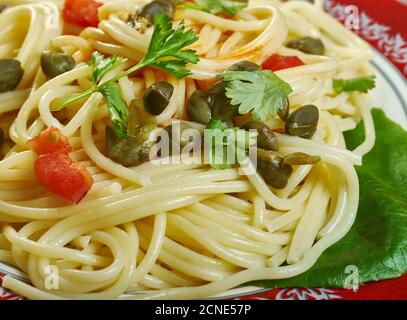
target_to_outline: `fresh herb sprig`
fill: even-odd
[[[258,119],[264,120],[270,115],[275,116],[285,106],[287,97],[292,91],[291,86],[276,75],[271,71],[267,70],[257,70],[255,71],[228,71],[218,75],[226,82],[226,96],[231,100],[231,105],[239,105],[238,113],[243,114],[251,112],[254,117]]]
[[[150,43],[147,52],[142,60],[136,65],[125,71],[121,72],[111,79],[101,84],[100,81],[108,72],[122,64],[125,60],[121,57],[113,57],[105,58],[99,53],[94,53],[91,58],[89,64],[92,69],[92,87],[80,94],[74,96],[67,100],[55,109],[59,110],[76,101],[84,98],[96,92],[100,92],[105,98],[107,102],[108,108],[118,136],[122,137],[126,135],[126,130],[128,111],[121,94],[120,89],[116,82],[123,77],[127,76],[145,67],[150,66],[159,68],[171,73],[178,78],[185,77],[191,73],[186,67],[187,63],[196,63],[200,60],[194,50],[183,49],[198,40],[198,37],[190,30],[185,31],[185,25],[183,21],[178,25],[174,29],[169,19],[165,14],[157,14],[154,19],[154,29]]]
[[[334,79],[333,82],[333,88],[336,93],[346,92],[357,91],[364,93],[366,93],[371,89],[375,88],[376,84],[375,83],[375,76],[371,75],[373,76],[366,76],[350,79]]]
[[[222,13],[226,13],[230,15],[235,16],[239,10],[240,10],[248,6],[248,0],[195,0],[192,2],[186,2],[185,5],[188,8],[204,11],[213,14]]]

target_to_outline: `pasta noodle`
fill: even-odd
[[[141,97],[149,86],[158,81],[167,81],[175,88],[168,105],[155,119],[158,125],[164,127],[176,119],[188,120],[187,101],[202,80],[212,78],[236,62],[247,60],[261,64],[273,53],[299,57],[306,64],[276,72],[277,76],[291,85],[293,92],[288,96],[291,111],[309,103],[318,106],[320,114],[318,130],[311,140],[276,133],[282,155],[298,152],[319,156],[322,160],[316,165],[295,166],[286,186],[281,191],[268,186],[260,174],[237,169],[215,170],[200,162],[185,163],[173,155],[169,164],[156,165],[152,160],[135,167],[125,167],[106,156],[104,142],[109,113],[102,95],[97,92],[64,108],[65,121],[58,117],[54,107],[71,95],[91,88],[91,67],[86,64],[93,51],[126,57],[125,63],[109,72],[101,81],[107,81],[136,64],[147,52],[152,30],[141,33],[126,23],[127,16],[142,5],[143,1],[105,1],[99,9],[99,26],[84,28],[79,35],[65,34],[61,17],[62,1],[16,1],[3,1],[10,6],[0,16],[0,58],[16,58],[26,73],[15,91],[0,93],[0,126],[5,133],[4,158],[0,163],[0,262],[19,268],[28,277],[26,283],[6,275],[3,286],[31,299],[192,299],[212,296],[252,280],[291,278],[311,268],[323,251],[342,238],[353,225],[358,205],[359,187],[354,165],[361,165],[362,157],[373,147],[375,138],[369,96],[351,91],[333,95],[332,79],[364,76],[372,73],[369,46],[322,11],[322,0],[312,4],[300,1],[285,2],[266,0],[253,0],[233,18],[188,8],[178,8],[175,13],[175,25],[183,20],[200,38],[189,47],[198,53],[200,62],[187,66],[193,74],[181,79],[161,70],[148,67],[137,73],[121,78],[118,83],[127,105],[136,97]],[[79,204],[71,204],[39,185],[34,174],[35,154],[26,148],[26,142],[48,127],[58,128],[68,138],[73,150],[71,157],[87,169],[94,181],[92,189]],[[70,54],[78,65],[74,69],[47,81],[40,67],[40,52],[51,48]],[[326,48],[325,56],[308,54],[284,45],[293,36],[312,36],[322,40]],[[352,129],[362,119],[365,125],[366,140],[354,152],[346,149],[343,132]],[[50,271],[57,268],[58,287],[49,288]],[[269,118],[266,122],[272,129],[281,128],[281,120]]]

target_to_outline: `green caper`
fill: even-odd
[[[261,68],[260,66],[255,63],[245,60],[243,60],[232,65],[228,70],[233,71],[253,71],[260,70]]]
[[[289,101],[287,97],[285,99],[285,103],[282,107],[280,111],[277,113],[281,120],[286,121],[288,117],[289,113]]]
[[[144,95],[144,105],[147,111],[153,115],[159,115],[168,105],[172,96],[174,89],[173,85],[167,82],[157,82],[153,84],[149,87]]]
[[[190,120],[199,123],[206,124],[210,121],[211,117],[211,110],[209,102],[209,98],[207,94],[203,91],[197,90],[191,96],[188,101],[188,113]]]
[[[323,55],[325,51],[325,48],[323,43],[320,39],[311,37],[304,37],[300,38],[294,39],[288,42],[286,46],[290,48],[296,49],[303,52],[307,54],[319,55]]]
[[[127,127],[128,136],[122,138],[118,137],[115,131],[109,126],[106,127],[106,144],[108,155],[112,160],[127,167],[131,166],[135,166],[149,160],[149,155],[151,148],[155,142],[149,138],[153,130],[157,128],[155,117],[150,114],[145,110],[142,99],[134,99],[129,106],[129,113]]]
[[[262,176],[266,183],[270,186],[277,189],[283,189],[287,184],[289,178],[293,170],[291,166],[283,163],[283,158],[271,151],[266,151],[258,148],[257,155],[257,169],[258,173]]]
[[[141,163],[149,160],[149,153],[154,142],[149,140],[150,133],[157,127],[154,124],[141,126],[139,129],[139,135],[135,136],[127,136],[123,138],[118,138],[113,128],[109,126],[106,127],[106,143],[108,155],[112,160],[127,167],[139,165]]]
[[[192,132],[197,132],[195,128],[191,126],[188,122],[182,121],[175,123],[169,125],[164,128],[165,131],[167,131],[170,141],[177,143],[178,140],[181,147],[182,147],[186,145],[193,140],[193,136],[188,133],[188,130],[195,130]],[[173,140],[173,134],[177,135],[176,136],[176,141]]]
[[[226,121],[231,120],[234,116],[238,115],[238,105],[231,105],[231,101],[226,95],[226,87],[225,82],[219,81],[210,89],[206,93],[209,98],[209,103],[211,107],[212,119]]]
[[[21,80],[24,74],[24,70],[22,69],[21,64],[18,60],[14,59],[0,59],[0,93],[13,90],[17,87]]]
[[[155,15],[162,13],[166,15],[171,19],[173,19],[175,9],[175,5],[173,1],[171,0],[155,0],[143,6],[141,10],[141,14],[147,21],[149,26],[153,23]]]
[[[283,163],[289,165],[312,165],[317,163],[322,159],[318,156],[312,156],[304,153],[298,152],[297,153],[293,153],[288,155],[283,158]]]
[[[147,28],[148,24],[148,22],[146,18],[141,15],[141,11],[139,10],[138,10],[133,13],[129,13],[128,17],[127,18],[127,24],[138,31],[142,34],[144,34]]]
[[[41,68],[44,74],[50,79],[58,76],[75,68],[76,63],[72,56],[64,53],[51,51],[44,51],[41,56]]]
[[[274,151],[278,150],[278,143],[277,138],[272,131],[267,125],[260,121],[249,121],[242,127],[246,130],[254,129],[257,130],[258,135],[257,138],[257,146],[262,149],[269,150],[274,150]]]
[[[133,136],[137,135],[140,127],[144,125],[151,124],[155,124],[156,122],[155,117],[148,112],[146,110],[142,99],[136,99],[132,100],[128,108],[129,111],[127,129],[129,135]]]
[[[313,136],[317,129],[319,117],[319,112],[317,107],[313,105],[307,105],[298,109],[290,114],[286,122],[285,129],[286,133],[294,136],[298,136],[304,138],[310,138]]]

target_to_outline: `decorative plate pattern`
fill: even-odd
[[[405,4],[400,4],[394,1],[388,0],[382,1],[378,0],[372,1],[366,1],[362,0],[356,1],[341,1],[325,0],[324,5],[327,12],[341,22],[345,22],[349,14],[349,6],[354,4],[358,8],[359,14],[359,23],[350,29],[369,42],[397,66],[404,75],[407,76],[407,49],[405,21],[405,16],[407,13],[407,8]],[[402,24],[399,25],[396,16],[391,25],[374,19],[373,15],[381,17],[393,17],[394,13],[400,11],[404,13]]]

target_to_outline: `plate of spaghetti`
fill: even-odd
[[[405,79],[384,57],[363,40],[323,10],[323,1],[234,0],[152,1],[91,0],[35,1],[5,1],[0,17],[0,267],[2,287],[28,299],[193,299],[240,296],[271,288],[317,288],[326,287],[351,288],[370,281],[395,278],[407,272],[406,234],[407,196],[402,188],[407,178],[406,87]]]

